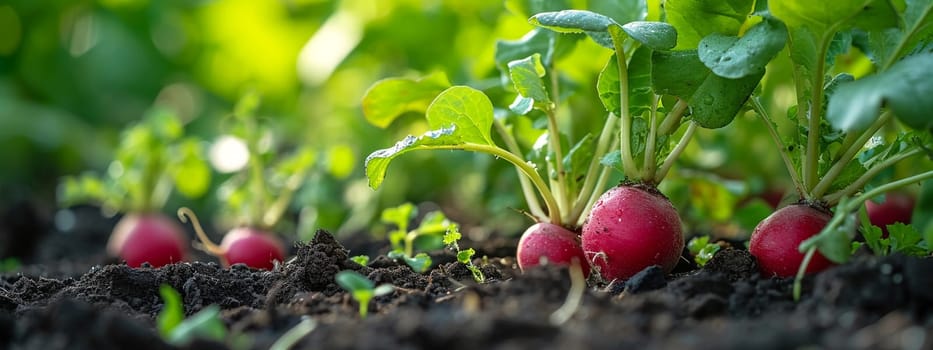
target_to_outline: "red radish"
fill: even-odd
[[[589,274],[589,266],[582,250],[579,235],[563,227],[545,222],[541,222],[533,225],[524,232],[519,242],[516,254],[519,266],[523,271],[527,268],[540,265],[544,258],[550,263],[561,265],[569,265],[573,258],[577,258],[583,270],[585,276]]]
[[[670,272],[676,264],[684,247],[681,223],[677,212],[669,200],[659,193],[653,193],[634,186],[620,185],[603,194],[594,205],[582,230],[582,246],[589,263],[599,268],[599,273],[607,280],[626,279],[634,275],[648,266],[659,265],[665,273]]]
[[[772,214],[757,225],[751,236],[749,248],[749,252],[756,257],[761,273],[766,276],[789,277],[796,274],[804,257],[798,249],[801,242],[817,234],[824,228],[831,218],[830,213],[805,204],[793,204],[780,209]],[[834,265],[820,253],[816,252],[806,269],[806,273],[818,272]]]
[[[205,234],[197,218],[189,208],[181,208],[178,212],[179,217],[182,222],[186,222],[190,219],[197,235],[204,247],[205,251],[219,258],[224,266],[242,263],[253,268],[266,269],[272,269],[277,261],[284,261],[284,248],[282,242],[272,234],[258,229],[246,227],[236,228],[227,233],[219,246],[212,242]]]
[[[188,254],[186,240],[179,225],[160,213],[149,213],[145,214],[129,214],[123,217],[114,228],[107,245],[107,250],[110,255],[120,257],[131,267],[138,267],[147,262],[154,267],[158,267],[185,260]]]
[[[866,208],[870,222],[874,225],[882,229],[884,238],[888,236],[887,226],[896,223],[910,224],[915,203],[915,199],[909,194],[898,192],[892,192],[885,195],[885,202],[879,204],[872,201],[866,201]]]

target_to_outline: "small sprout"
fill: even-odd
[[[159,333],[168,343],[178,346],[187,344],[196,338],[212,340],[222,342],[227,338],[227,328],[219,317],[220,309],[217,305],[208,306],[186,320],[184,316],[184,308],[181,296],[176,290],[167,285],[160,286],[160,292],[165,304],[157,319]]]
[[[880,256],[885,256],[895,253],[900,253],[905,255],[922,257],[930,255],[933,250],[933,242],[928,242],[921,233],[912,226],[901,223],[890,224],[885,227],[888,233],[886,238],[882,229],[874,225],[868,220],[868,216],[863,209],[860,213],[860,220],[862,224],[862,232],[865,239],[865,243],[874,254]],[[853,247],[856,248],[862,246],[857,242],[853,242]]]
[[[370,260],[369,256],[365,255],[360,255],[356,256],[350,257],[350,260],[364,266],[368,265],[368,264]]]
[[[412,203],[406,203],[399,206],[385,209],[380,216],[383,223],[395,225],[396,229],[389,232],[388,237],[393,250],[386,255],[393,259],[401,259],[413,269],[418,272],[425,272],[430,268],[432,261],[428,255],[424,253],[414,254],[415,242],[425,238],[436,237],[445,232],[451,227],[458,224],[450,221],[441,211],[434,211],[427,213],[416,229],[408,230],[409,222],[417,213],[417,209]],[[440,248],[439,242],[436,248]]]
[[[471,248],[462,251],[458,243],[462,236],[457,225],[451,225],[443,238],[443,243],[455,251],[456,251],[457,259],[461,264],[465,265],[466,268],[470,270],[475,281],[479,283],[485,283],[485,277],[481,270],[472,262],[472,258],[475,254],[475,250]]]
[[[374,297],[390,294],[394,289],[394,285],[384,284],[375,287],[373,282],[364,276],[352,270],[345,270],[338,273],[335,277],[336,282],[343,288],[349,292],[352,298],[359,303],[359,313],[362,318],[366,318],[368,311],[368,305],[370,300]]]
[[[700,266],[705,266],[721,248],[718,244],[712,243],[711,244],[709,236],[698,236],[700,237],[695,237],[689,241],[688,248],[690,252],[694,257],[694,261]]]
[[[312,318],[304,315],[302,321],[286,332],[277,340],[271,345],[270,350],[287,350],[292,348],[303,338],[312,332],[317,326],[317,322]]]

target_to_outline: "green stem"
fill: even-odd
[[[560,142],[560,136],[554,109],[548,108],[546,112],[548,124],[549,147],[554,155],[555,159],[553,161],[557,175],[556,185],[553,182],[551,187],[557,200],[562,212],[566,210],[569,206],[569,195],[567,192],[566,175],[563,163],[563,151]]]
[[[638,167],[635,163],[631,147],[631,140],[633,119],[629,107],[629,84],[628,80],[626,56],[621,37],[617,35],[612,35],[619,75],[620,101],[620,117],[621,121],[620,132],[620,149],[622,160],[622,166],[626,177],[632,177],[639,173]],[[610,34],[615,33],[611,29]]]
[[[616,140],[613,138],[616,119],[615,115],[609,114],[599,137],[593,158],[588,166],[584,181],[574,203],[569,215],[566,219],[566,223],[574,223],[578,221],[589,199],[597,188],[597,176],[593,176],[598,170],[603,156],[610,148],[610,144]]]
[[[809,105],[808,122],[808,132],[806,154],[803,171],[804,175],[804,184],[806,188],[806,193],[809,199],[814,199],[812,191],[819,180],[819,176],[818,172],[820,149],[819,144],[822,107],[825,59],[832,36],[833,31],[829,31],[828,34],[824,34],[820,41],[820,45],[816,57],[816,68],[811,72],[811,100]],[[801,104],[797,108],[802,109]]]
[[[666,115],[658,129],[658,133],[661,135],[669,135],[675,132],[678,128],[682,119],[689,107],[688,103],[684,99],[679,99],[670,112]]]
[[[530,179],[544,200],[548,212],[549,222],[556,225],[562,225],[560,210],[558,205],[552,193],[543,178],[540,176],[535,168],[523,159],[514,154],[496,146],[472,143],[465,143],[457,145],[443,145],[421,146],[415,147],[414,150],[422,149],[439,150],[460,150],[480,152],[489,154],[505,160],[511,163],[515,166],[526,176]]]
[[[667,174],[676,160],[685,149],[696,130],[698,124],[691,122],[676,146],[668,155],[656,173],[653,180],[655,184],[660,183]]]
[[[882,171],[902,160],[913,156],[922,153],[922,149],[912,149],[912,150],[896,155],[870,168],[861,176],[855,181],[843,189],[825,196],[826,202],[831,204],[837,202],[844,197],[850,196],[860,190],[869,181]]]
[[[893,113],[889,112],[885,112],[880,118],[861,134],[851,146],[843,152],[841,157],[833,165],[811,191],[811,199],[821,199],[831,185],[841,174],[845,168],[854,158],[861,149],[874,134],[888,121],[893,117]]]
[[[537,195],[534,191],[534,188],[528,177],[523,176],[521,169],[516,169],[520,177],[518,177],[522,191],[524,197],[528,206],[530,213],[538,219],[543,220],[547,218],[547,216],[542,208]],[[508,150],[512,153],[519,155],[523,154],[514,136],[508,132],[500,120],[494,118],[494,125],[497,131],[504,141]]]
[[[794,280],[793,289],[793,297],[795,301],[799,301],[801,294],[802,285],[802,281],[805,275],[807,266],[808,266],[817,249],[815,245],[807,250],[806,254],[805,254]]]
[[[263,228],[269,229],[273,228],[285,212],[299,187],[303,184],[310,169],[310,166],[308,166],[288,178],[282,191],[276,199],[265,212],[262,218],[262,222]]]
[[[791,177],[795,187],[798,191],[798,195],[803,196],[804,188],[803,184],[791,160],[790,155],[787,151],[787,147],[782,140],[778,132],[774,126],[773,121],[767,111],[760,102],[759,98],[753,97],[751,100],[753,109],[755,109],[758,115],[762,120],[769,132],[774,143],[778,146],[780,155]]]
[[[924,11],[914,23],[914,26],[909,29],[899,42],[895,49],[891,53],[879,70],[880,71],[885,71],[896,62],[898,58],[906,48],[907,43],[911,41],[918,31],[927,20],[931,13],[933,6],[929,5],[924,9]]]
[[[583,206],[579,208],[579,214],[573,214],[577,218],[576,225],[581,227],[585,218],[588,215],[594,204],[602,194],[602,189],[604,189],[611,175],[611,167],[603,167],[593,191],[591,191],[589,198]],[[617,147],[618,139],[614,139],[613,143],[609,148],[613,148]]]
[[[651,104],[652,108],[649,114],[649,132],[647,136],[645,147],[645,151],[641,179],[654,179],[657,166],[657,162],[655,153],[658,130],[658,125],[657,110],[659,99],[659,95],[653,95]]]

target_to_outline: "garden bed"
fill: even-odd
[[[156,331],[156,318],[163,306],[159,285],[168,284],[181,293],[186,315],[191,315],[210,305],[219,305],[222,319],[232,335],[246,334],[248,348],[265,349],[307,316],[317,321],[317,326],[295,348],[358,349],[390,349],[625,348],[632,346],[655,348],[827,348],[920,349],[933,347],[933,260],[895,256],[881,258],[859,253],[853,262],[806,278],[802,301],[792,301],[792,280],[760,278],[753,258],[740,247],[721,250],[703,269],[682,261],[670,277],[650,268],[629,282],[588,289],[572,318],[558,326],[549,321],[551,314],[564,304],[572,284],[567,268],[550,266],[519,272],[513,256],[501,253],[514,250],[515,241],[501,240],[488,246],[477,245],[478,257],[487,256],[486,284],[475,284],[469,271],[449,252],[439,251],[432,254],[437,265],[426,274],[414,273],[408,266],[380,256],[364,267],[350,260],[347,249],[327,231],[320,231],[310,243],[297,243],[290,260],[271,271],[252,270],[240,265],[225,269],[213,262],[178,263],[161,268],[132,268],[106,259],[102,251],[72,251],[4,275],[0,281],[0,340],[0,347],[16,349],[170,349]],[[369,317],[361,321],[355,301],[333,279],[340,270],[356,270],[378,284],[387,283],[397,286],[393,293],[374,299]],[[71,233],[91,242],[108,234],[108,221]],[[224,348],[234,345],[200,341],[187,345],[192,349]],[[46,242],[65,239],[59,232],[47,235]],[[345,241],[373,245],[358,238]]]

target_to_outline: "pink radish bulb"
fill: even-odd
[[[273,269],[275,261],[284,261],[284,248],[282,242],[270,233],[255,229],[246,227],[242,227],[234,229],[227,233],[221,243],[220,248],[226,253],[224,256],[226,264],[230,265],[240,263],[246,264],[248,266],[261,269]]]
[[[749,251],[758,261],[759,269],[764,276],[790,277],[796,274],[805,255],[797,249],[801,242],[817,234],[824,228],[831,218],[829,213],[805,204],[793,204],[778,210],[759,223],[751,235]],[[806,273],[812,273],[824,270],[834,264],[817,251],[806,269]]]
[[[107,250],[110,255],[118,257],[126,261],[127,265],[131,267],[138,267],[147,262],[154,267],[159,267],[187,259],[188,253],[186,240],[179,225],[160,213],[148,213],[144,214],[129,214],[123,217],[114,228],[107,245]]]
[[[681,223],[677,212],[669,200],[662,195],[631,186],[620,185],[603,194],[594,205],[582,230],[582,247],[589,262],[598,269],[603,278],[607,280],[627,279],[649,266],[659,265],[666,274],[673,269],[681,255],[684,245]]]
[[[519,242],[516,255],[519,267],[523,270],[539,265],[545,260],[549,263],[559,265],[569,265],[575,257],[583,270],[585,276],[589,274],[589,266],[582,250],[579,235],[563,227],[549,223],[541,222],[533,225],[524,232]]]
[[[242,227],[231,230],[224,238],[219,246],[211,241],[204,232],[195,214],[189,208],[179,208],[178,215],[181,221],[186,222],[190,219],[195,230],[197,236],[206,252],[217,257],[221,262],[225,266],[241,263],[253,268],[264,269],[272,269],[277,261],[284,261],[285,250],[280,240],[273,235],[264,231],[247,227]]]
[[[909,194],[898,192],[892,192],[885,195],[885,202],[879,204],[872,201],[866,201],[866,208],[871,224],[882,229],[884,238],[888,236],[887,226],[897,223],[909,224],[911,222],[913,210],[915,205],[915,199]]]

